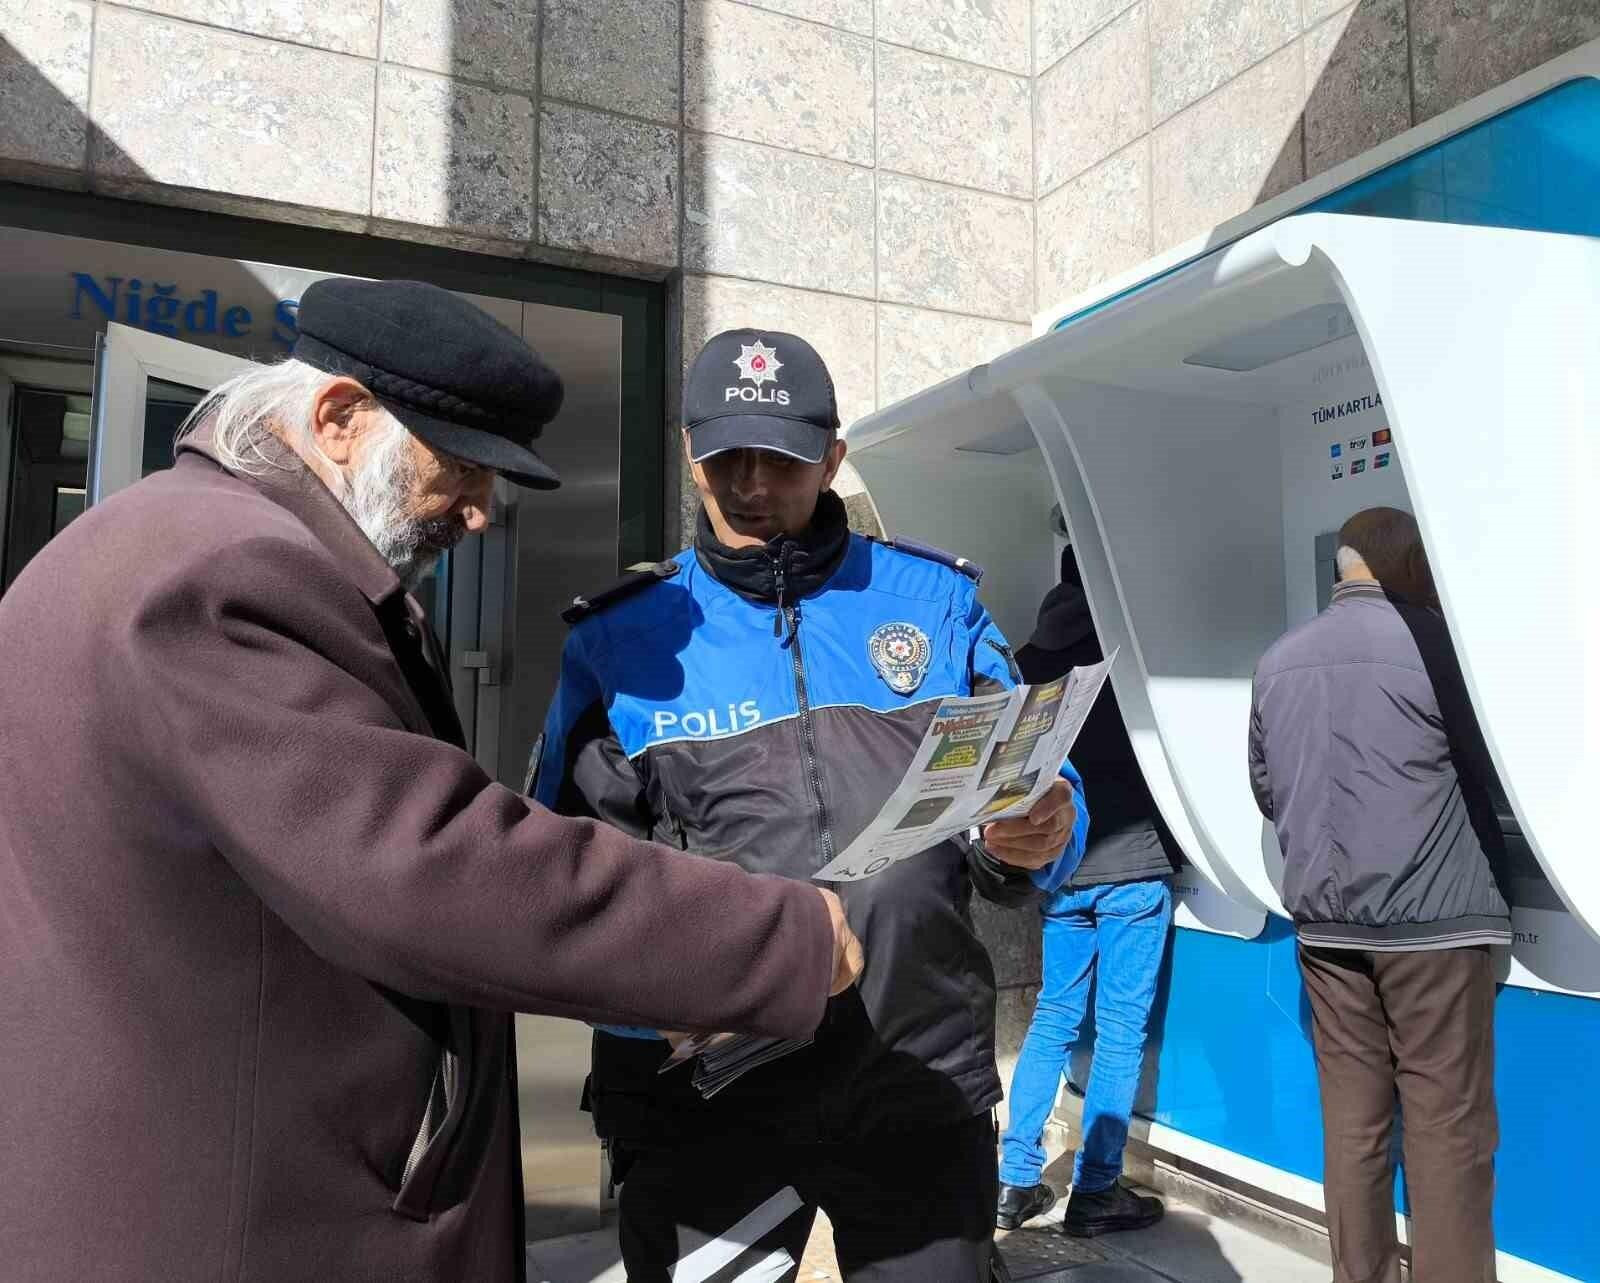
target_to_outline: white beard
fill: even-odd
[[[417,477],[410,433],[396,421],[389,423],[382,436],[368,447],[358,465],[344,476],[340,502],[409,591],[417,587],[440,555],[466,535],[465,527],[459,518],[420,518],[410,513]]]

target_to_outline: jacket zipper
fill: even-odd
[[[782,644],[790,649],[807,775],[819,827],[821,852],[824,866],[834,858],[834,845],[824,800],[804,665],[799,639],[800,611],[799,605],[784,605],[786,583],[784,562],[781,555],[775,559],[775,573],[778,609],[774,627],[775,636],[788,635]]]
[[[423,1118],[403,1168],[401,1179],[402,1188],[410,1181],[423,1157],[442,1130],[458,1090],[458,1058],[446,1049],[442,1054],[430,1091]]]

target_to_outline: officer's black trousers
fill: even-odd
[[[832,1222],[837,1257],[845,1283],[989,1283],[997,1185],[996,1134],[988,1113],[962,1123],[915,1132],[883,1134],[856,1143],[796,1145],[722,1138],[665,1149],[631,1150],[620,1194],[620,1241],[630,1283],[792,1283],[819,1206]]]

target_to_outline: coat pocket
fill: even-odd
[[[446,1048],[441,1054],[418,1128],[403,1169],[398,1193],[392,1205],[394,1211],[415,1220],[427,1220],[430,1216],[434,1189],[452,1137],[458,1129],[465,1105],[465,1076],[461,1056]]]

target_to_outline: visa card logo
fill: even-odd
[[[1345,475],[1343,463],[1336,463],[1332,466],[1331,475],[1331,480],[1336,481],[1342,479]]]
[[[1330,456],[1334,459],[1340,459],[1342,452],[1342,446],[1338,443],[1333,443],[1330,448]]]

